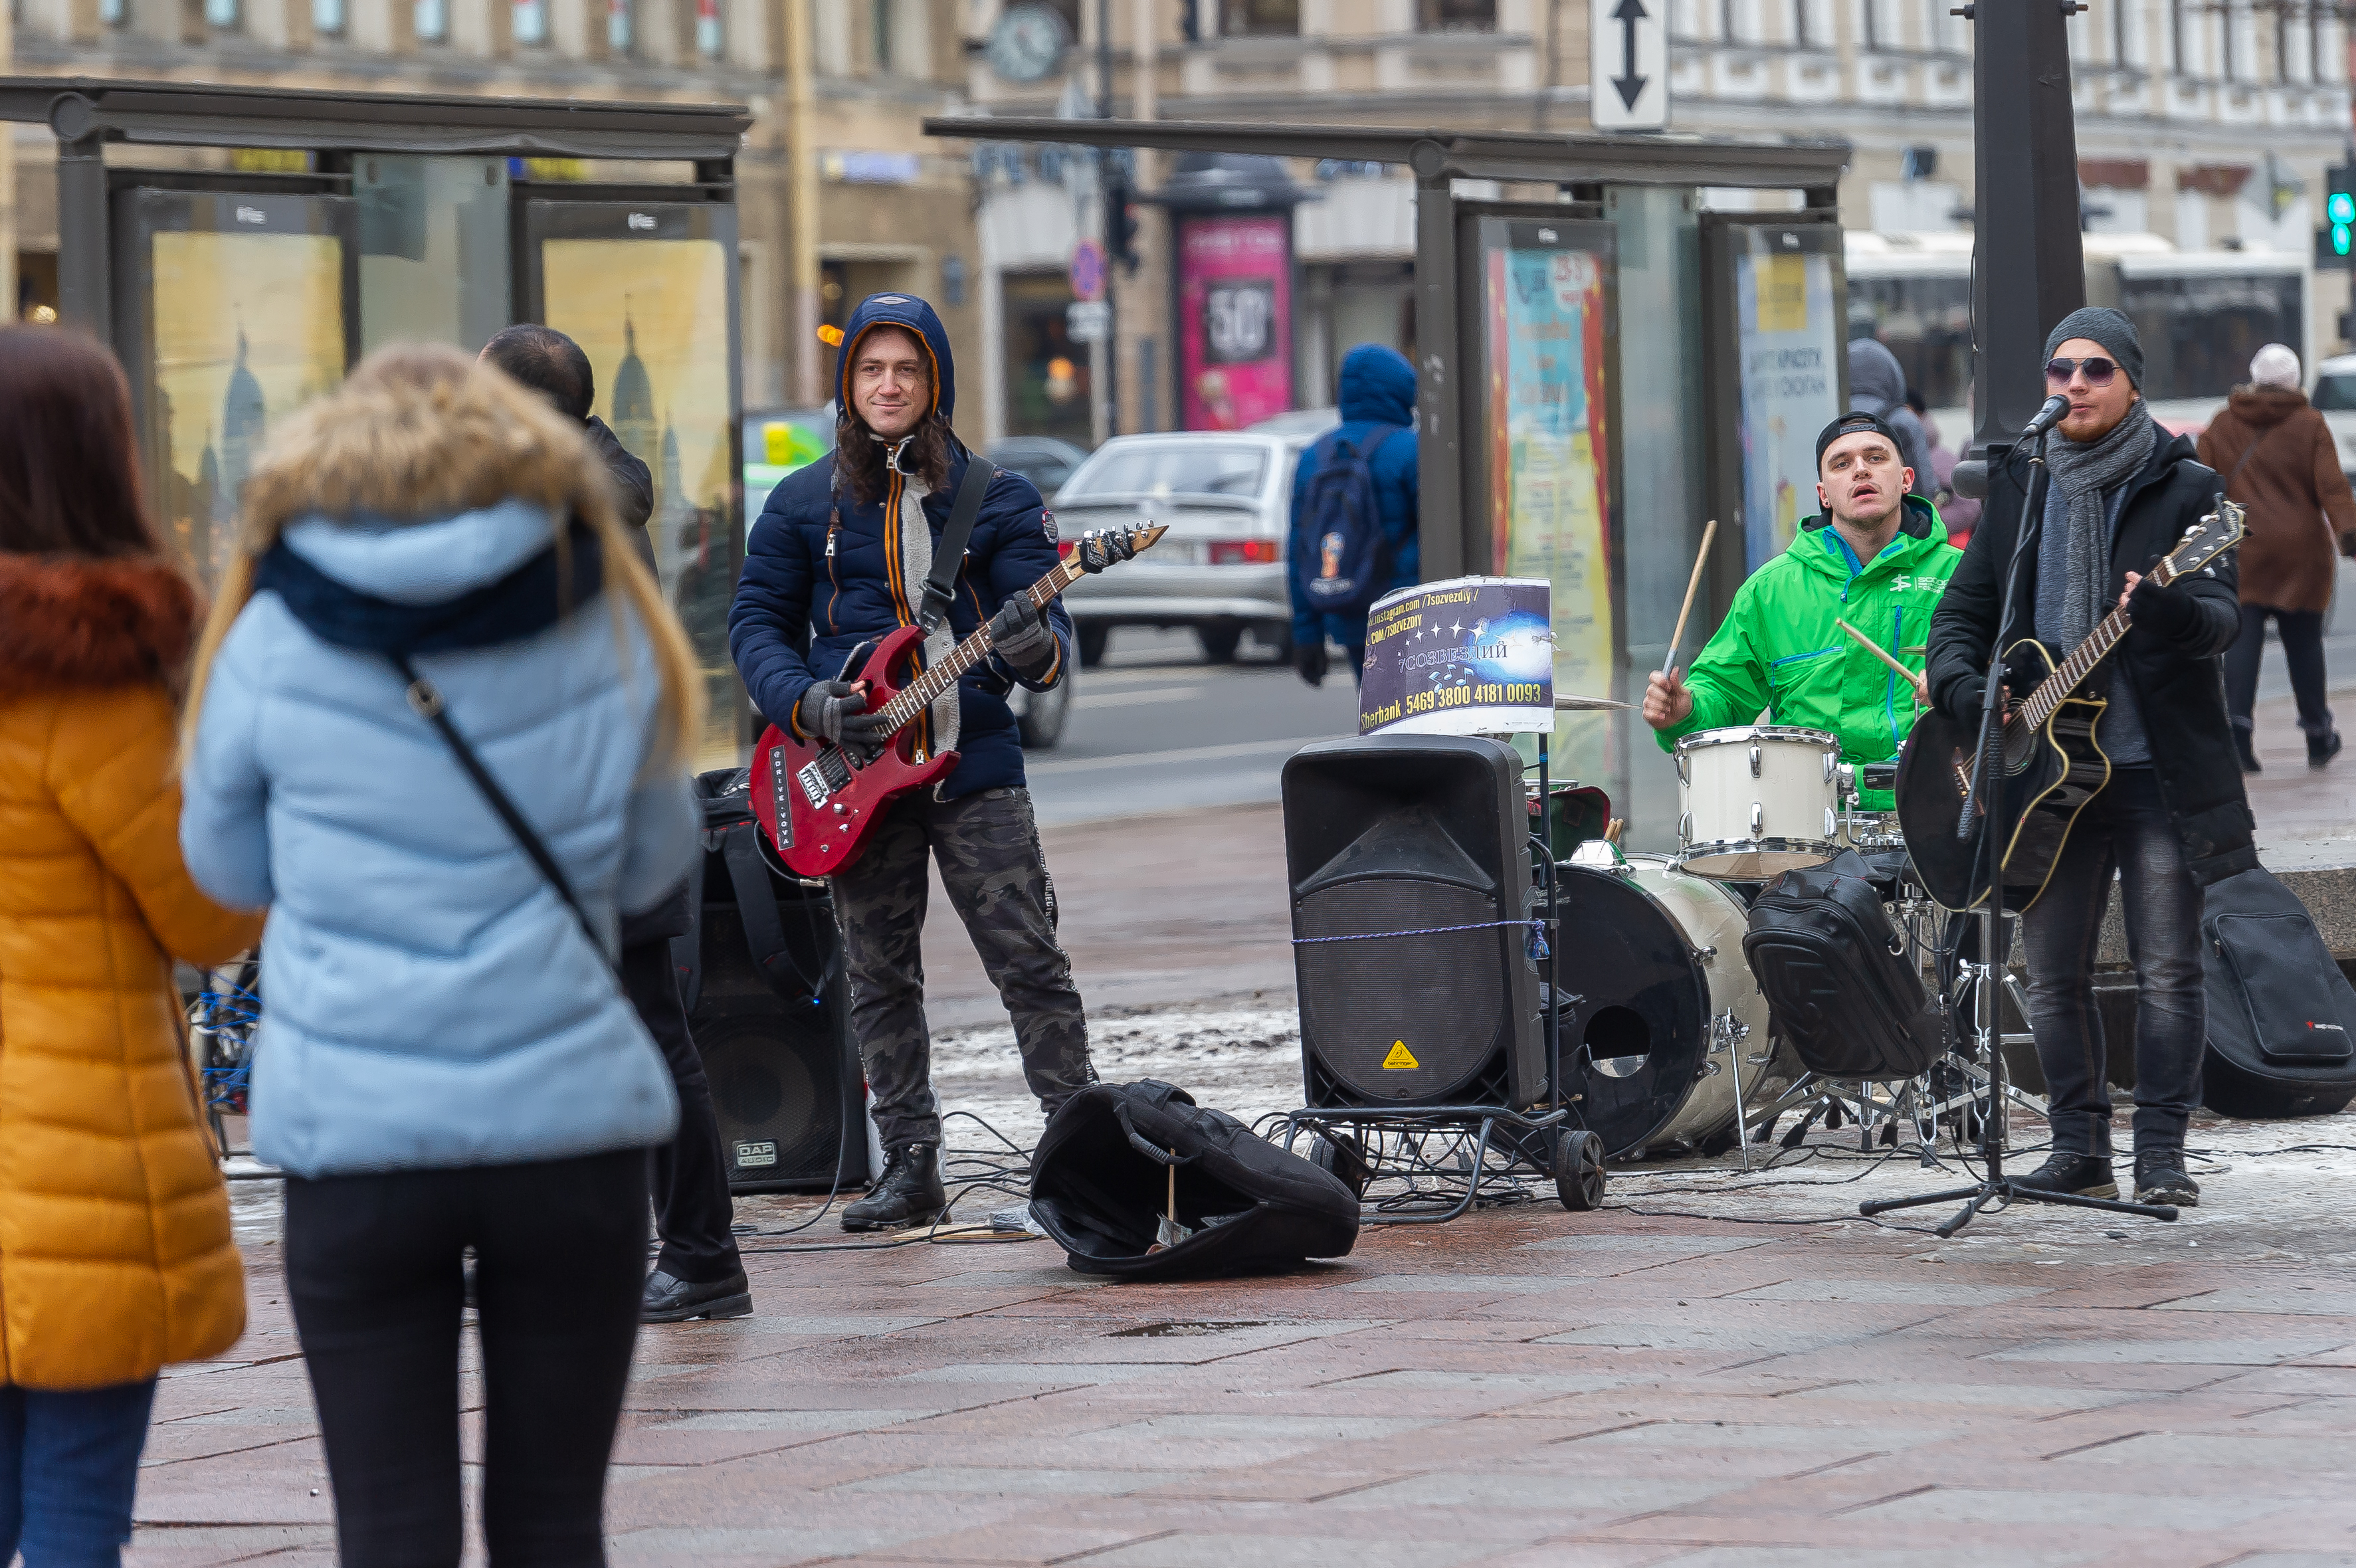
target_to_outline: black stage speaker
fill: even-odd
[[[841,941],[828,888],[790,876],[764,854],[748,811],[738,816],[744,792],[724,789],[706,798],[705,853],[695,874],[698,918],[694,931],[673,941],[693,1039],[710,1079],[732,1191],[818,1191],[864,1187],[869,1179],[863,1075],[850,1029]]]
[[[1324,742],[1303,748],[1285,764],[1281,788],[1308,1107],[1320,1109],[1471,1104],[1527,1108],[1547,1096],[1537,976],[1527,925],[1532,905],[1527,810],[1520,759],[1509,746],[1486,738],[1406,735]],[[1436,932],[1355,940],[1323,940],[1409,931]]]

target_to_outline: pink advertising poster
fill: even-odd
[[[1290,212],[1240,216],[1187,217],[1181,220],[1179,323],[1183,427],[1193,430],[1237,430],[1292,407]]]

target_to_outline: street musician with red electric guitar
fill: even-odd
[[[931,306],[909,295],[877,294],[857,306],[839,342],[837,449],[777,486],[754,528],[729,623],[731,650],[755,703],[776,725],[760,744],[754,789],[763,823],[791,866],[830,879],[845,942],[851,1015],[887,1161],[883,1179],[842,1217],[845,1230],[928,1225],[947,1208],[939,1169],[940,1111],[931,1082],[919,942],[932,859],[991,981],[1009,1006],[1029,1087],[1050,1114],[1093,1079],[1083,1005],[1055,933],[1052,890],[1034,825],[1014,720],[1004,698],[1013,682],[1044,692],[1065,679],[1076,656],[1072,626],[1047,580],[1061,565],[1055,525],[1032,482],[969,453],[951,431],[955,371],[948,335]],[[1096,571],[1135,553],[1127,532],[1087,539],[1072,564]]]

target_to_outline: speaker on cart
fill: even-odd
[[[1537,973],[1527,925],[1531,908],[1531,865],[1521,760],[1510,747],[1484,737],[1383,736],[1314,744],[1294,755],[1284,767],[1281,789],[1308,1107],[1318,1108],[1477,1105],[1526,1109],[1547,1096]]]
[[[710,1079],[732,1191],[819,1191],[864,1186],[870,1178],[863,1074],[850,1030],[841,942],[827,886],[789,875],[762,851],[749,810],[737,821],[725,792],[707,800],[706,853],[696,873],[698,918],[694,930],[673,943],[693,1038]]]

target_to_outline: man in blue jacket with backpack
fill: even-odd
[[[1328,672],[1328,640],[1347,650],[1355,676],[1362,672],[1367,609],[1384,594],[1420,581],[1419,553],[1419,470],[1415,424],[1416,372],[1407,359],[1387,346],[1363,342],[1344,355],[1337,379],[1341,424],[1303,452],[1293,478],[1289,558],[1295,668],[1306,682],[1317,687]]]

